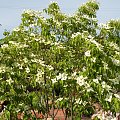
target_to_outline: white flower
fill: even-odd
[[[42,70],[38,69],[37,72],[36,76],[40,78],[41,78],[44,73]]]
[[[55,78],[53,79],[51,79],[53,84],[57,82],[57,79]]]
[[[30,45],[25,44],[21,45],[20,44],[20,48],[30,47],[28,46]]]
[[[95,38],[90,35],[88,35],[88,38],[93,40]]]
[[[47,65],[47,67],[49,70],[53,70],[54,69],[51,65]]]
[[[91,56],[90,51],[91,50],[89,50],[85,52],[85,56],[90,57]]]
[[[81,16],[87,19],[89,19],[89,16],[87,15],[83,15]]]
[[[81,105],[83,101],[79,98],[75,100],[77,101],[74,103],[79,104]]]
[[[83,35],[79,32],[72,34],[72,37],[70,38],[74,38],[78,36],[79,35]]]
[[[21,66],[20,64],[19,69],[22,70],[23,68],[22,64]]]
[[[12,30],[17,32],[21,30],[19,29],[21,28],[17,27]]]
[[[114,94],[114,96],[120,100],[120,93],[118,94]]]
[[[58,76],[56,76],[57,80],[66,80],[67,78],[67,74],[66,73],[62,73],[62,75],[60,72]]]
[[[96,45],[97,48],[101,51],[102,51],[103,46],[96,41],[97,40],[90,39],[90,43],[91,42],[95,45]]]
[[[114,83],[114,85],[119,84],[120,80],[119,78],[114,78],[116,79],[109,79],[110,81]]]
[[[109,46],[114,48],[115,49],[119,51],[120,50],[119,46],[115,43],[114,42],[110,42],[109,45]]]
[[[105,99],[106,101],[111,102],[112,98],[112,95],[114,94],[111,93],[107,94],[107,95]]]
[[[32,53],[31,52],[31,57],[35,57],[36,55]]]
[[[4,44],[0,46],[2,47],[0,48],[8,48],[8,44]]]
[[[111,86],[107,85],[104,81],[101,83],[103,88],[109,91],[111,88]]]
[[[14,82],[13,81],[10,77],[8,80],[5,81],[8,82],[9,85],[12,85],[10,84]]]
[[[40,39],[36,38],[35,41],[40,41]]]
[[[24,14],[28,14],[30,16],[34,16],[39,17],[39,16],[41,12],[39,11],[28,10],[24,10],[23,13]]]
[[[29,67],[27,67],[26,69],[25,67],[26,73],[27,73],[31,72],[30,71]]]
[[[93,83],[94,82],[98,84],[99,83],[98,79],[93,79]]]
[[[43,83],[43,76],[44,72],[42,70],[38,69],[37,72],[36,76],[36,80],[35,81],[40,84],[42,81]]]
[[[35,34],[33,33],[31,33],[30,36],[35,37]]]
[[[87,77],[83,77],[83,75],[80,76],[76,78],[78,79],[76,79],[78,84],[81,86],[85,85],[86,84],[85,79],[87,79]]]
[[[44,65],[45,61],[43,61],[40,59],[38,59],[38,63],[39,63],[43,66],[45,66],[45,63]]]
[[[25,58],[22,60],[26,63],[28,63],[28,59],[26,58]]]
[[[116,55],[120,55],[120,52],[116,51],[115,50]]]
[[[50,1],[51,5],[53,3],[58,3],[55,1]]]
[[[46,40],[43,39],[39,40],[39,43],[45,43],[45,41]]]
[[[96,62],[96,58],[94,57],[90,59],[92,60],[91,61],[94,63]]]
[[[85,66],[82,68],[83,72],[87,71],[86,70],[86,67]]]
[[[64,98],[59,98],[55,101],[62,101],[63,99]]]
[[[17,42],[13,41],[9,41],[10,44],[15,44]]]
[[[0,73],[4,73],[6,70],[5,66],[0,66]]]
[[[98,75],[97,78],[99,80],[101,80],[102,76],[103,75]]]
[[[60,45],[59,44],[58,48],[62,49],[66,48],[64,46]]]
[[[108,66],[108,64],[106,62],[102,61],[103,65],[104,65],[104,69],[109,69]]]
[[[99,27],[105,28],[107,30],[111,29],[111,27],[109,27],[109,24],[105,24],[101,23],[100,22]]]
[[[76,76],[77,72],[75,72],[73,73],[72,74],[73,77]]]
[[[120,66],[120,60],[115,59],[113,58],[112,60],[113,62],[116,66]]]

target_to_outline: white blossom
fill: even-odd
[[[88,39],[94,40],[93,39],[95,38],[93,36],[89,35],[88,34]]]
[[[53,70],[54,69],[51,65],[47,65],[47,67],[49,70]]]
[[[85,85],[86,84],[85,79],[87,79],[87,77],[83,77],[83,75],[80,76],[76,78],[78,79],[76,79],[78,84],[81,86]]]
[[[103,64],[105,69],[109,69],[108,66],[108,64],[106,62],[102,61]]]
[[[51,3],[56,3],[58,2],[54,1],[51,0],[50,3],[53,4]]]
[[[21,48],[25,48],[30,46],[26,44],[22,44],[18,47]]]
[[[36,78],[36,82],[40,84],[42,82],[43,78],[43,76],[44,72],[40,69],[37,70]]]
[[[66,48],[62,45],[59,45],[58,48],[62,49]]]
[[[117,66],[120,66],[120,60],[113,58],[111,58],[113,63]]]
[[[28,63],[28,59],[26,57],[22,60],[26,63]]]
[[[105,24],[101,23],[100,22],[99,27],[101,27],[107,30],[111,29],[112,28],[108,25],[110,24]]]
[[[17,27],[12,30],[16,32],[20,31],[20,29],[21,28]]]
[[[23,68],[22,64],[21,66],[20,64],[19,69],[22,70]]]
[[[42,70],[38,69],[37,72],[36,76],[40,78],[41,78],[44,73]]]
[[[120,80],[117,76],[115,79],[108,79],[112,82],[113,82],[114,85],[119,84]]]
[[[77,99],[76,99],[75,103],[78,104],[80,104],[81,105],[83,101],[79,98]]]
[[[4,73],[6,71],[6,67],[1,65],[0,68],[0,73]]]
[[[97,78],[99,80],[103,79],[102,78],[102,75],[98,75]]]
[[[113,93],[112,95],[112,93],[108,93],[105,99],[106,101],[111,102],[112,98]]]
[[[74,76],[72,77],[76,76],[77,72],[74,72],[74,74],[73,72],[71,76]]]
[[[119,51],[120,50],[119,46],[115,43],[114,42],[110,42],[109,45],[109,46],[114,48],[115,49]]]
[[[36,38],[35,37],[35,41],[40,41],[40,39]]]
[[[120,55],[120,52],[116,51],[115,50],[116,55]]]
[[[35,37],[35,34],[33,33],[30,34],[31,37]]]
[[[39,42],[40,43],[45,43],[45,40],[44,39],[40,39]]]
[[[72,37],[70,38],[74,38],[78,36],[79,35],[83,35],[79,32],[72,34]]]
[[[90,51],[91,50],[89,50],[85,52],[85,56],[90,57],[91,56]]]
[[[31,57],[35,57],[36,55],[32,53],[31,52]]]
[[[90,43],[91,42],[96,45],[97,49],[98,48],[101,52],[103,48],[103,46],[96,41],[97,40],[90,39]]]
[[[103,88],[109,91],[110,89],[111,91],[111,86],[107,85],[104,81],[101,83]]]
[[[28,9],[30,10],[25,10],[24,9],[23,14],[28,14],[30,16],[34,16],[39,17],[39,16],[41,12],[39,11],[35,11]]]
[[[13,84],[13,80],[10,78],[5,81],[7,82],[10,86],[12,82]]]
[[[60,73],[58,74],[60,75],[56,76],[57,80],[66,80],[67,78],[67,74],[65,73]]]
[[[10,44],[16,44],[16,42],[14,41],[9,41]]]
[[[53,84],[57,82],[57,79],[55,78],[53,79],[51,79],[51,80]]]
[[[98,84],[99,83],[98,79],[93,79],[93,83],[94,82]]]
[[[91,58],[91,62],[95,63],[96,61],[96,57],[92,57],[94,58]]]
[[[26,69],[25,67],[26,73],[27,73],[31,72],[30,71],[29,67],[27,67]]]
[[[82,69],[83,73],[84,72],[86,71],[86,67],[84,66]]]
[[[86,82],[85,89],[86,87],[87,92],[89,92],[94,91],[92,87]]]
[[[56,102],[61,101],[64,99],[62,98],[58,98],[56,101]]]
[[[118,94],[114,94],[114,96],[120,100],[120,93],[116,93]]]
[[[0,46],[2,47],[0,48],[8,48],[8,44],[4,44]]]
[[[81,16],[87,19],[89,19],[89,16],[87,15],[83,15]]]

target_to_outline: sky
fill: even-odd
[[[43,10],[41,9],[47,8],[47,7],[50,3],[51,0],[0,0],[0,24],[3,26],[0,26],[0,38],[3,38],[3,35],[2,35],[5,30],[11,31],[11,30],[19,25],[21,20],[21,15],[24,9]],[[120,19],[120,0],[97,0],[100,4],[100,8],[97,13],[98,22],[100,23],[104,23],[110,20],[111,19]],[[60,7],[62,11],[63,12],[67,14],[73,14],[77,9],[80,6],[84,3],[88,1],[89,0],[55,0],[53,1],[57,1],[57,2]]]

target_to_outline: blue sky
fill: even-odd
[[[2,26],[0,26],[0,38],[4,37],[3,36],[2,33],[3,33],[5,29],[9,30],[13,30],[12,29],[20,24],[21,16],[21,14],[24,9],[28,9],[41,10],[45,8],[49,5],[51,0],[1,0],[0,7],[0,24],[2,24]],[[100,22],[104,23],[109,20],[113,18],[113,19],[117,19],[120,18],[120,0],[97,0],[100,4],[100,8],[98,12],[97,11],[97,16],[100,24]],[[61,8],[62,12],[68,13],[70,14],[74,13],[81,4],[87,2],[87,0],[55,0],[53,1],[57,1],[59,5]]]

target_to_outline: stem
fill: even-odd
[[[37,118],[37,116],[34,109],[32,107],[32,110],[36,118]]]
[[[54,120],[54,116],[55,118],[54,113],[54,88],[52,91],[52,120]]]
[[[72,95],[71,96],[71,120],[73,120],[73,106]]]
[[[31,100],[30,106],[36,118],[37,118],[37,116],[33,107],[32,101]]]
[[[45,119],[47,120],[48,116],[49,109],[48,100],[48,96],[46,84],[47,83],[46,78],[46,65],[45,67],[44,71],[45,70],[44,74],[44,78],[45,88],[45,98],[46,110],[46,115]]]

